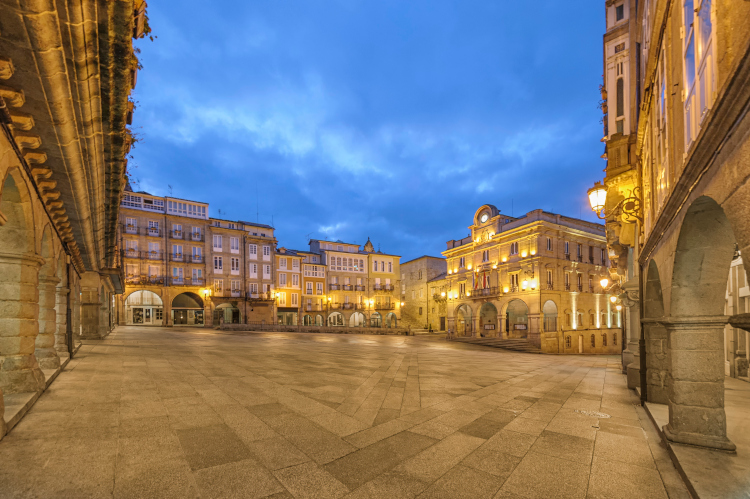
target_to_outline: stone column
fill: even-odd
[[[55,348],[55,335],[57,327],[55,306],[56,304],[56,287],[60,280],[59,278],[52,276],[40,276],[39,281],[39,332],[35,341],[36,348],[35,355],[41,369],[49,369],[54,370],[60,368],[60,359]]]
[[[673,317],[665,321],[669,336],[668,342],[669,346],[668,356],[671,373],[668,386],[669,406],[669,424],[664,426],[665,437],[675,442],[731,451],[735,451],[735,445],[726,437],[726,415],[724,409],[724,352],[723,329],[728,320],[726,316]]]
[[[81,307],[81,337],[85,339],[102,339],[107,335],[109,326],[106,300],[106,294],[101,297],[101,280],[99,274],[95,272],[88,272],[82,275],[81,282],[81,292],[82,296]]]
[[[45,378],[34,355],[36,337],[39,331],[38,316],[38,272],[44,260],[33,254],[22,255],[10,254],[0,254],[0,389],[6,394],[41,391],[45,386]]]
[[[69,356],[67,341],[67,296],[70,291],[70,289],[64,286],[60,286],[56,288],[56,303],[55,307],[56,313],[56,326],[54,348],[58,352],[58,357],[65,358]]]
[[[541,348],[541,314],[536,314],[528,313],[528,322],[527,339],[529,343],[536,346]]]
[[[623,362],[627,376],[627,384],[628,388],[634,389],[640,386],[640,349],[639,345],[640,335],[640,308],[637,302],[623,309],[628,312],[622,316],[625,321],[622,331],[627,335],[628,341],[626,350],[623,354]],[[617,325],[615,321],[611,327],[616,329]],[[627,365],[628,359],[632,359]]]

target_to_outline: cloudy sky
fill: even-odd
[[[160,0],[149,4],[150,23],[158,39],[140,41],[142,69],[134,95],[137,105],[133,127],[140,138],[129,165],[139,190],[189,199],[209,202],[211,216],[275,224],[280,245],[303,250],[309,237],[363,243],[370,237],[375,246],[408,259],[425,254],[439,255],[448,239],[465,237],[475,209],[487,202],[516,217],[537,208],[595,221],[586,201],[586,189],[603,176],[601,112],[597,108],[602,70],[601,41],[604,28],[604,6],[601,0],[548,1],[468,0],[276,0],[230,1]]]

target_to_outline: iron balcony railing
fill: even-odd
[[[246,297],[251,300],[264,301],[272,301],[274,298],[272,292],[247,292]]]
[[[342,306],[343,309],[352,309],[354,305],[353,303],[350,303],[346,302],[348,303],[343,303]]]
[[[182,230],[174,230],[170,231],[169,236],[171,239],[175,239],[184,240],[184,234]]]
[[[164,252],[160,250],[158,251],[140,251],[133,249],[126,249],[121,251],[124,258],[129,258],[146,260],[157,261],[164,261]]]
[[[346,291],[351,291],[353,290],[353,286],[352,285],[344,284],[342,287],[343,290]]]
[[[549,290],[553,290],[554,288],[553,284],[552,282],[548,282],[546,285],[546,289]]]
[[[503,288],[497,287],[490,287],[488,288],[481,288],[473,290],[471,297],[477,299],[475,298],[480,298],[492,296],[496,296],[500,294]]]
[[[162,276],[136,275],[126,275],[125,280],[126,284],[133,285],[163,285],[166,279]]]
[[[564,284],[565,291],[570,291],[571,289],[571,287],[569,283],[565,283],[565,286]]]
[[[150,227],[146,229],[144,229],[144,231],[145,235],[155,237],[162,237],[162,230],[159,228]]]
[[[376,302],[373,307],[377,310],[391,310],[395,309],[395,303],[378,303]]]
[[[365,291],[365,286],[363,285],[354,285],[355,291]]]
[[[340,290],[341,288],[342,287],[338,284],[330,284],[329,287],[330,290]]]
[[[583,285],[579,284],[578,286],[577,284],[577,288],[579,292],[582,292],[583,290]]]
[[[205,237],[203,233],[197,233],[193,232],[190,239],[195,242],[203,242],[205,241]]]
[[[577,261],[581,263],[583,262],[583,257],[582,255],[578,255],[577,257]]]
[[[565,253],[565,255],[564,255],[566,260],[571,260],[571,257],[570,253]]]

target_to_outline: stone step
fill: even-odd
[[[541,350],[537,347],[531,344],[525,339],[510,339],[488,338],[456,337],[455,341],[483,346],[485,346],[519,352],[534,353],[541,353]]]

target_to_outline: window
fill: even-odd
[[[548,269],[546,273],[547,273],[547,283],[548,289],[552,289],[553,287],[553,275],[552,270],[550,270]]]
[[[591,334],[590,337],[591,343],[591,347],[594,348],[596,347],[595,339],[595,335],[593,334]]]
[[[594,313],[590,313],[590,327],[594,327],[595,323],[595,318]]]
[[[615,7],[615,18],[616,22],[618,22],[624,19],[624,4],[620,4]]]
[[[154,311],[154,319],[158,321],[163,320],[163,308],[155,308]]]
[[[201,280],[202,278],[202,269],[193,269],[192,272],[192,277],[194,281]]]
[[[215,279],[214,282],[214,291],[215,293],[220,295],[223,291],[223,279]]]
[[[418,271],[418,279],[421,280],[422,278],[422,271],[420,271],[422,270]]]
[[[279,306],[286,306],[286,294],[287,293],[284,292],[280,293],[278,298],[279,302]]]
[[[484,263],[489,261],[489,250],[484,250],[482,253],[482,262]]]
[[[306,284],[306,294],[310,294],[309,295],[313,294],[313,283],[308,281]]]
[[[239,272],[240,266],[240,259],[238,258],[232,257],[231,260],[231,271],[235,272]]]
[[[363,260],[360,259],[359,262],[359,268],[361,271],[365,271],[364,263]]]
[[[421,316],[423,312],[423,308],[421,307],[419,307],[419,315]]]
[[[251,277],[257,277],[258,264],[250,264],[249,268],[250,270]]]
[[[511,289],[513,290],[517,290],[518,286],[519,279],[519,275],[517,274],[511,274],[510,277]]]
[[[465,257],[460,257],[459,260],[459,266],[460,268],[464,268],[465,266]]]
[[[213,247],[214,251],[222,252],[222,236],[220,235],[214,235],[213,238]]]
[[[279,286],[281,287],[285,287],[287,282],[286,275],[285,273],[279,273]]]
[[[279,261],[279,267],[283,269],[286,269],[287,267],[287,259],[285,258],[280,258]]]
[[[517,255],[518,253],[518,242],[512,242],[510,246],[510,255]]]
[[[263,256],[266,257],[270,257],[270,246],[263,246]]]
[[[323,294],[323,283],[319,282],[317,283],[316,284],[316,294],[320,295]]]
[[[577,274],[577,282],[578,290],[581,291],[582,289],[582,274],[578,273],[580,274]]]
[[[606,265],[606,249],[602,248],[601,250],[600,248],[601,254],[600,256],[601,260],[601,265]]]
[[[222,271],[223,269],[223,258],[219,256],[215,256],[217,257],[214,257],[214,270],[217,271]]]
[[[423,298],[423,291],[421,288],[419,291],[419,297],[420,299]]]
[[[613,346],[617,346],[617,333],[613,333]]]
[[[293,261],[292,259],[292,268],[295,269],[299,269],[300,264],[299,260],[294,259]],[[350,261],[351,263],[351,260]]]
[[[375,261],[372,263],[374,264],[373,267],[373,271],[376,272],[377,272],[378,268],[378,263],[379,262]]]
[[[607,336],[606,334],[602,334],[602,346],[606,347],[607,345]]]
[[[292,274],[292,286],[296,287],[299,286],[299,275],[297,274]]]
[[[566,241],[564,245],[565,250],[565,254],[568,255],[570,254],[569,247],[569,242]]]
[[[392,262],[388,262],[388,272],[391,273],[392,273]]]
[[[565,340],[566,348],[571,348],[571,336],[567,335]],[[569,314],[566,315],[569,317]]]
[[[547,236],[546,241],[547,249],[548,251],[552,251],[552,239],[548,237]]]
[[[180,224],[172,224],[172,228],[174,236],[179,237],[181,237],[182,231],[182,225]]]
[[[238,280],[232,280],[231,283],[231,292],[235,294],[240,292],[240,281]]]
[[[411,298],[414,299],[416,298],[416,293],[413,289],[411,292]]]
[[[582,256],[582,246],[581,244],[577,244],[577,256],[580,257]]]
[[[683,29],[684,33],[683,46],[685,93],[683,97],[685,109],[685,132],[687,149],[698,135],[703,119],[713,103],[716,88],[712,36],[712,0],[683,0]],[[698,11],[695,10],[695,3],[699,4]]]
[[[257,294],[258,292],[258,283],[250,283],[249,286],[249,292],[253,294]]]
[[[230,237],[230,251],[236,253],[240,252],[239,251],[239,238],[237,237]]]
[[[251,259],[257,259],[257,245],[255,244],[249,244],[248,251],[248,258]]]
[[[298,294],[296,293],[292,293],[291,296],[291,305],[293,306],[297,306],[298,304]]]
[[[570,281],[569,276],[570,278],[570,274],[566,272],[565,275],[564,282],[565,280],[565,286],[566,290],[569,290],[570,288]]]
[[[182,257],[182,245],[172,245],[173,253],[173,258],[177,259],[181,259]]]
[[[192,247],[192,251],[193,263],[198,263],[202,262],[202,248],[200,247]]]

